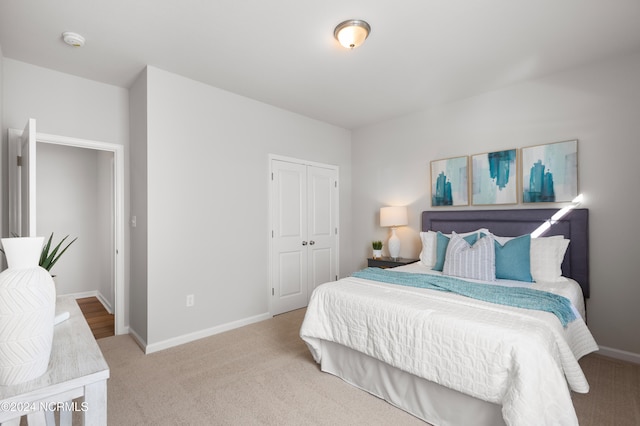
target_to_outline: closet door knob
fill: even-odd
[[[308,244],[307,241],[302,241],[302,245],[305,246]]]
[[[314,245],[315,243],[316,242],[312,240],[308,243],[311,245]]]

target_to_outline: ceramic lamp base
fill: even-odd
[[[392,234],[390,238],[389,237],[388,246],[389,254],[391,258],[398,258],[400,254],[400,240],[396,233],[396,229],[397,228],[393,227],[391,228]]]

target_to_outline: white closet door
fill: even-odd
[[[337,168],[299,162],[271,159],[271,218],[272,224],[271,247],[271,311],[274,315],[307,306],[311,293],[316,286],[337,279],[338,259],[337,249],[338,215],[338,207]]]
[[[308,298],[307,271],[307,252],[308,240],[306,239],[307,229],[307,178],[305,165],[272,160],[272,240],[271,279],[273,302],[272,308],[274,314],[285,312],[306,306]]]
[[[308,279],[310,292],[319,285],[337,279],[336,257],[337,235],[337,171],[333,169],[327,169],[308,165],[308,193],[309,215],[308,219],[309,261]]]

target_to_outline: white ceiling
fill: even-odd
[[[565,69],[622,54],[640,51],[640,0],[243,0],[0,0],[0,44],[4,57],[127,88],[147,64],[329,123],[351,129]],[[340,47],[333,37],[334,26],[348,18],[365,19],[373,29],[364,45],[352,51]],[[62,31],[80,32],[87,40],[82,49],[68,47],[60,40]]]

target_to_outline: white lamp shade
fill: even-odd
[[[408,224],[407,211],[406,205],[402,207],[382,207],[380,210],[380,227],[390,227],[403,226]]]

